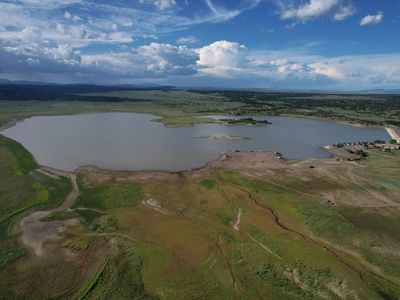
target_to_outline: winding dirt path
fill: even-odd
[[[49,240],[55,240],[60,239],[59,233],[63,232],[67,226],[75,224],[77,220],[73,219],[60,221],[53,221],[45,222],[39,221],[43,218],[54,212],[62,211],[69,208],[77,198],[79,194],[79,188],[76,179],[76,173],[69,175],[71,181],[72,187],[71,191],[60,205],[53,209],[45,211],[37,211],[23,218],[20,223],[20,228],[22,233],[21,238],[22,243],[31,248],[37,256],[41,256],[45,254],[45,251],[43,247],[44,243]]]
[[[234,225],[233,224],[233,228],[237,231],[241,230],[240,229],[240,226],[241,216],[243,212],[241,208],[239,208],[237,214],[237,219]]]

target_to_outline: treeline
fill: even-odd
[[[192,90],[193,92],[205,94],[219,94],[235,102],[241,102],[255,105],[272,104],[278,102],[288,107],[293,107],[298,109],[317,108],[339,108],[347,110],[362,110],[385,111],[389,109],[400,110],[400,94],[336,94],[293,92],[269,92],[255,91],[221,90]]]
[[[135,88],[123,86],[118,87],[90,85],[81,85],[77,84],[71,85],[53,85],[7,84],[0,84],[0,100],[23,101],[93,101],[118,102],[130,100],[132,99],[117,97],[110,97],[106,95],[86,95],[84,94],[97,93],[101,93],[132,90],[148,90],[148,88]],[[170,88],[169,87],[158,87],[153,89],[165,90]]]
[[[272,115],[287,114],[308,116],[347,121],[373,125],[381,125],[388,124],[400,126],[400,94],[339,94],[292,92],[271,92],[259,91],[215,90],[211,91],[197,90],[193,90],[193,92],[205,94],[211,93],[221,95],[226,97],[227,101],[242,103],[242,106],[231,109],[230,113],[238,115],[245,114],[267,114]],[[202,112],[207,112],[206,107]]]
[[[149,91],[153,90],[164,91],[180,90],[171,86],[148,87],[83,85],[21,84],[10,84],[0,84],[0,100],[21,101],[79,101],[102,102],[136,102],[151,101],[163,106],[176,107],[192,107],[196,113],[226,113],[238,115],[251,114],[259,114],[278,115],[285,114],[317,117],[375,125],[381,125],[388,124],[400,126],[400,94],[349,94],[306,92],[281,92],[242,90],[202,90],[190,89],[186,91],[195,94],[219,96],[216,105],[203,105],[197,99],[194,104],[192,100],[183,98],[176,101],[176,95],[167,96],[161,99],[150,99],[146,97],[140,97],[118,96],[118,93],[108,94],[109,92],[128,91]]]

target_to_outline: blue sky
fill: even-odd
[[[317,89],[350,90],[382,88],[400,88],[400,1],[396,0],[120,0],[116,1],[68,0],[0,0],[0,78],[64,83],[135,84],[150,83],[183,86],[235,87],[242,88]]]

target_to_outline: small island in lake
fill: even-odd
[[[200,136],[196,138],[199,138],[213,140],[250,140],[250,138],[241,136],[227,135],[207,135],[205,136]]]
[[[250,117],[245,117],[247,118],[229,119],[220,119],[220,121],[229,124],[236,124],[253,125],[272,124],[272,123],[265,119],[263,120],[257,120]]]

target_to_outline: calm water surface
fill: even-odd
[[[385,130],[376,128],[359,128],[327,121],[281,117],[266,117],[273,124],[265,126],[258,126],[205,124],[182,128],[168,128],[157,122],[152,122],[157,116],[145,114],[127,113],[99,113],[97,114],[33,117],[19,122],[13,127],[5,130],[0,133],[21,142],[35,157],[40,164],[64,170],[72,171],[83,165],[93,165],[114,170],[185,170],[199,167],[211,160],[218,158],[221,152],[236,149],[245,151],[252,150],[279,151],[289,158],[297,159],[314,158],[326,158],[330,155],[319,147],[337,142],[370,141],[377,139],[389,140],[389,137]],[[230,135],[248,137],[250,140],[207,140],[199,136],[215,136]]]

